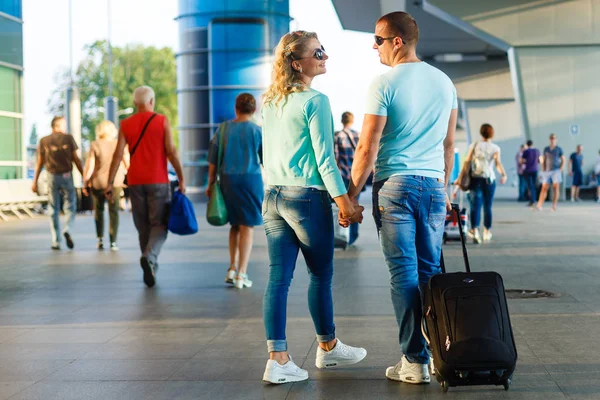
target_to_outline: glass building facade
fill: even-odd
[[[26,170],[26,152],[23,128],[23,41],[22,0],[0,0],[0,179],[22,179]]]

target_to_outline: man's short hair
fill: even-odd
[[[416,45],[419,39],[419,29],[417,23],[411,15],[405,12],[392,12],[381,17],[376,23],[384,22],[389,36],[397,36],[403,39],[404,42],[411,45]]]
[[[533,145],[533,141],[531,140],[529,140],[526,142],[528,147],[534,146]]]
[[[549,137],[550,139],[554,139],[558,136],[554,133],[551,133]]]
[[[145,105],[150,104],[151,100],[155,98],[155,94],[152,88],[148,86],[141,86],[136,88],[133,95],[134,99],[134,103],[137,105]]]
[[[345,124],[353,123],[354,121],[354,115],[350,112],[347,111],[342,114],[341,120],[342,124],[347,125]]]
[[[53,128],[53,129],[57,126],[59,121],[65,119],[65,117],[61,116],[54,116],[51,122],[51,128]]]

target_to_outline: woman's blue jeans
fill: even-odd
[[[288,292],[293,276],[299,251],[301,251],[307,264],[310,281],[308,289],[308,304],[319,342],[328,342],[335,339],[335,327],[333,319],[333,309],[332,290],[334,240],[331,201],[327,192],[311,188],[287,186],[269,186],[265,194],[262,211],[267,240],[270,263],[269,278],[263,301],[263,311],[268,351],[273,352],[287,351],[286,330],[286,313]]]
[[[471,213],[470,211],[471,225],[472,228],[479,228],[481,221],[481,209],[483,205],[484,221],[484,227],[487,229],[491,229],[492,225],[492,206],[496,185],[495,181],[490,181],[484,178],[472,178],[470,193]]]

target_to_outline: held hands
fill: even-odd
[[[364,211],[364,207],[357,204],[355,199],[353,199],[353,203],[351,208],[340,208],[338,215],[339,225],[343,227],[347,227],[354,223],[359,222],[357,223],[362,223],[363,217],[362,212]]]
[[[82,190],[83,195],[88,196],[88,189],[89,182],[86,180],[84,180]]]

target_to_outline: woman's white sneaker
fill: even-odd
[[[234,280],[237,273],[237,271],[233,269],[229,269],[226,274],[225,283],[234,284]]]
[[[413,384],[430,383],[429,366],[426,364],[410,363],[404,355],[399,363],[392,367],[388,367],[386,371],[386,377],[391,380],[399,381]]]
[[[268,360],[263,377],[263,381],[269,382],[275,384],[279,384],[303,381],[308,379],[308,372],[295,364],[289,355],[289,361],[283,365],[274,360]]]
[[[344,344],[338,339],[336,344],[333,350],[327,351],[318,346],[315,364],[317,368],[323,369],[324,368],[331,368],[356,364],[364,359],[368,352],[363,348],[349,346]]]

